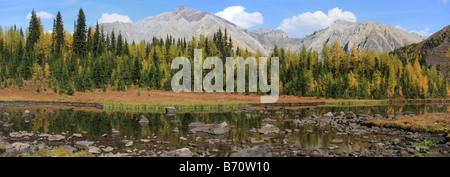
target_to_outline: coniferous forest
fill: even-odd
[[[175,57],[182,56],[189,58],[193,64],[194,49],[203,49],[203,59],[209,56],[217,56],[223,60],[227,57],[264,57],[260,52],[253,52],[233,46],[233,41],[226,29],[219,29],[212,37],[186,38],[176,39],[169,35],[164,38],[153,37],[151,41],[130,42],[123,38],[120,31],[114,31],[109,34],[105,33],[98,23],[93,27],[87,27],[85,13],[80,8],[73,34],[64,28],[63,19],[59,11],[54,22],[52,33],[45,32],[40,20],[33,10],[28,29],[14,27],[0,28],[0,88],[16,88],[20,89],[26,84],[32,84],[38,93],[44,89],[51,89],[55,92],[62,94],[72,95],[76,92],[84,92],[99,89],[103,90],[124,91],[135,88],[145,88],[157,90],[171,90],[171,77],[179,70],[170,70],[171,62]],[[269,57],[279,57],[280,65],[280,93],[286,95],[333,98],[354,98],[375,99],[398,98],[428,98],[447,97],[449,88],[448,84],[439,70],[434,66],[427,66],[421,57],[411,57],[404,59],[400,56],[398,51],[390,53],[378,53],[374,51],[358,51],[354,48],[347,53],[336,40],[331,46],[324,44],[322,52],[307,51],[304,45],[300,52],[294,52],[289,49],[275,47]],[[203,74],[209,73],[206,69]]]

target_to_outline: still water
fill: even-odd
[[[0,125],[0,132],[7,134],[13,131],[25,131],[34,133],[36,138],[41,134],[62,134],[71,135],[78,132],[83,135],[83,140],[94,141],[98,145],[114,147],[116,152],[131,148],[139,150],[169,151],[189,146],[193,152],[210,152],[217,156],[284,156],[280,151],[290,152],[294,151],[298,152],[315,150],[322,154],[326,154],[330,151],[329,147],[332,140],[338,138],[344,140],[333,148],[333,153],[349,152],[359,149],[367,148],[370,144],[368,140],[393,138],[393,137],[369,135],[363,138],[359,136],[338,135],[327,127],[303,126],[298,126],[287,120],[298,119],[308,116],[310,112],[306,109],[284,110],[275,109],[269,110],[256,110],[249,112],[236,111],[211,113],[179,113],[175,115],[167,115],[159,113],[99,111],[86,111],[67,109],[49,109],[39,108],[27,109],[35,114],[35,118],[29,120],[23,119],[25,108],[4,109],[10,116],[0,115],[0,121],[14,124],[10,130]],[[371,115],[378,114],[385,116],[397,112],[412,111],[417,115],[426,113],[445,112],[449,111],[450,105],[424,104],[411,105],[368,106],[338,107],[315,107],[314,112],[319,116],[329,112],[347,112],[362,113]],[[206,124],[218,124],[226,121],[229,127],[229,132],[223,135],[217,136],[194,134],[189,133],[188,125],[193,122],[202,122]],[[269,123],[276,126],[282,131],[289,129],[293,133],[284,133],[270,136],[262,135],[249,131],[253,128],[259,129],[266,124],[263,120],[268,118],[276,121]],[[149,124],[139,124],[142,114],[149,120]],[[124,140],[131,140],[135,143],[130,147],[125,146]],[[253,144],[247,143],[251,137],[260,142]],[[175,128],[179,130],[178,134],[173,132]],[[50,145],[48,141],[43,141]]]

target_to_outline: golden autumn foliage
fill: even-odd
[[[367,124],[372,124],[378,126],[390,127],[403,129],[408,130],[420,131],[437,132],[441,133],[445,132],[449,132],[450,130],[448,126],[450,123],[450,116],[448,116],[448,113],[428,113],[424,114],[410,117],[406,117],[392,120],[372,120],[364,122]]]
[[[260,51],[251,52],[246,49],[232,47],[232,36],[223,36],[220,30],[214,34],[214,38],[202,35],[198,38],[187,39],[174,39],[168,35],[166,39],[154,37],[151,41],[128,41],[122,37],[121,33],[117,36],[100,31],[99,27],[89,27],[87,31],[81,29],[73,35],[65,29],[63,49],[56,56],[52,50],[52,34],[44,31],[40,20],[39,39],[32,43],[34,47],[25,49],[24,44],[32,40],[26,40],[27,34],[21,35],[19,30],[11,28],[0,32],[0,38],[4,47],[0,50],[0,84],[13,80],[19,84],[23,80],[48,81],[48,86],[55,86],[54,92],[71,95],[75,92],[84,92],[89,90],[100,89],[106,92],[109,87],[115,91],[124,91],[128,88],[136,88],[145,87],[156,90],[170,90],[170,80],[177,71],[171,70],[171,61],[176,57],[182,56],[189,58],[193,63],[194,49],[202,49],[204,59],[209,56],[247,57],[252,56],[256,58],[264,57]],[[290,95],[313,97],[340,98],[360,98],[378,99],[404,97],[413,98],[444,97],[448,95],[448,85],[437,70],[423,65],[420,61],[422,54],[417,54],[415,60],[402,61],[399,56],[391,53],[378,53],[374,50],[358,51],[354,46],[347,52],[337,40],[329,46],[325,42],[321,52],[307,50],[303,45],[301,51],[292,51],[288,48],[275,47],[268,57],[280,57],[280,93]],[[23,73],[28,74],[23,79]],[[209,69],[202,73],[207,74]]]

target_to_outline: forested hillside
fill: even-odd
[[[441,30],[432,35],[427,39],[419,43],[415,44],[407,45],[403,47],[393,51],[393,53],[399,57],[403,62],[410,61],[418,58],[420,63],[423,65],[432,66],[436,66],[447,79],[447,83],[450,77],[448,77],[450,70],[450,40],[449,36],[450,32],[450,26],[446,26]]]
[[[122,91],[139,87],[158,90],[172,90],[170,86],[172,75],[179,71],[170,69],[172,59],[179,56],[184,56],[193,61],[194,49],[203,49],[203,59],[209,56],[219,56],[223,61],[227,57],[247,56],[262,57],[260,52],[252,53],[238,47],[233,51],[233,41],[226,29],[217,31],[212,38],[207,37],[175,39],[169,35],[165,38],[154,38],[150,41],[144,41],[128,43],[122,36],[120,31],[114,31],[107,35],[98,25],[94,27],[87,27],[84,12],[80,8],[73,35],[64,28],[62,17],[59,11],[56,17],[52,33],[45,32],[40,20],[33,11],[31,17],[29,27],[25,30],[14,27],[0,28],[0,88],[23,88],[25,84],[29,84],[39,92],[50,89],[61,94],[72,95],[76,92],[83,92],[96,89]],[[421,56],[413,57],[407,60],[390,53],[378,53],[374,51],[358,52],[353,48],[350,53],[345,52],[336,40],[331,46],[324,45],[321,53],[314,51],[307,51],[305,47],[297,54],[287,49],[275,47],[270,56],[280,58],[280,94],[334,98],[368,98],[373,99],[405,97],[412,98],[447,97],[449,88],[441,73],[433,66],[429,68],[420,64]],[[208,74],[208,70],[202,73]]]

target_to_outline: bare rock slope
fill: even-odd
[[[409,33],[400,29],[391,26],[370,21],[365,21],[361,23],[338,20],[334,22],[331,26],[325,29],[317,31],[301,39],[297,38],[290,38],[288,34],[281,30],[275,29],[260,28],[252,30],[247,30],[209,12],[197,10],[185,7],[180,7],[172,11],[166,12],[155,16],[151,16],[133,23],[128,23],[118,22],[101,24],[106,32],[109,33],[114,29],[116,35],[120,32],[127,41],[138,41],[142,40],[151,41],[152,37],[165,38],[168,34],[175,38],[185,38],[189,40],[193,37],[197,38],[202,34],[210,38],[219,28],[223,29],[227,29],[228,34],[232,37],[234,47],[238,47],[247,49],[252,52],[260,51],[264,55],[268,55],[277,44],[280,47],[289,48],[294,52],[299,51],[304,44],[308,50],[315,50],[320,52],[325,42],[330,46],[334,40],[338,40],[345,50],[351,50],[352,46],[359,50],[375,50],[379,52],[390,51],[408,44],[417,43],[425,39],[416,33]]]
[[[160,38],[160,37],[165,38],[168,34],[175,38],[185,38],[189,40],[193,37],[199,38],[202,34],[210,38],[220,27],[222,30],[227,29],[227,33],[232,36],[233,43],[235,47],[237,46],[248,49],[253,52],[260,51],[264,56],[268,54],[261,44],[246,32],[248,31],[228,21],[209,12],[203,11],[199,11],[185,7],[180,7],[172,11],[166,12],[155,16],[151,16],[133,23],[123,23],[119,22],[111,23],[105,23],[101,24],[106,32],[111,32],[113,29],[117,35],[120,31],[122,35],[127,41],[138,41],[143,40],[150,41],[154,36]]]

